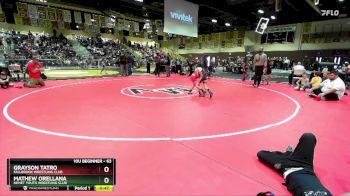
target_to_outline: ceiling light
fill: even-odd
[[[143,0],[134,0],[138,2],[143,2]]]
[[[271,19],[275,20],[277,18],[273,15],[272,14]]]
[[[264,12],[261,8],[260,10],[259,8],[258,13],[263,14]]]
[[[217,19],[213,19],[211,20],[213,23],[217,23]]]
[[[344,0],[337,0],[340,2],[344,2]]]
[[[229,23],[225,23],[225,27],[226,26],[228,27],[232,25]]]

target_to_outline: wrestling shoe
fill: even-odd
[[[199,94],[200,97],[205,97],[206,93],[204,90],[200,89]]]
[[[213,95],[213,92],[209,90],[208,92],[211,100],[212,97]]]
[[[309,94],[309,97],[314,98],[318,96],[315,94]]]

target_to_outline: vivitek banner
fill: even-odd
[[[180,0],[164,0],[164,32],[174,34],[187,36],[196,37],[198,36],[198,5],[186,1]]]

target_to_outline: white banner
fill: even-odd
[[[130,29],[130,22],[126,20],[124,20],[124,23],[123,30],[129,31]]]
[[[296,26],[288,26],[284,27],[268,27],[266,31],[268,33],[284,32],[288,32],[292,31],[292,32],[296,31]]]
[[[64,10],[64,14],[63,15],[65,23],[66,22],[70,22],[68,23],[72,22],[71,17],[71,11],[69,10]]]
[[[100,25],[100,27],[104,27],[103,28],[107,26],[106,19],[107,18],[109,17],[102,16],[101,15],[99,19]]]
[[[38,19],[38,26],[41,27],[45,27],[45,20],[43,19]]]
[[[108,28],[114,28],[115,26],[115,22],[116,20],[114,18],[110,17],[105,17],[106,23]]]
[[[54,8],[48,8],[48,19],[52,21],[56,21],[57,19],[56,9]]]
[[[138,22],[134,22],[134,32],[139,32],[139,23]]]
[[[79,24],[83,23],[82,22],[81,12],[78,11],[74,11],[74,19],[75,23]]]
[[[57,22],[58,24],[58,29],[65,29],[65,22],[63,21],[59,21]]]
[[[47,8],[43,6],[38,6],[38,13],[39,19],[44,19],[44,21],[47,17]]]
[[[84,16],[85,24],[90,25],[92,24],[91,19],[91,14],[89,13],[84,13]]]
[[[31,18],[39,18],[38,15],[38,10],[36,5],[28,4],[28,16]]]
[[[134,22],[133,21],[129,21],[129,30],[130,32],[134,32]]]
[[[124,20],[122,19],[118,19],[117,22],[117,28],[119,31],[124,30]]]
[[[31,26],[33,26],[37,27],[38,25],[38,19],[34,18],[31,18],[30,20]]]

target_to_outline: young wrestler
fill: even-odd
[[[208,69],[207,62],[206,58],[203,58],[202,65],[202,76],[199,82],[199,87],[201,83],[202,85],[203,83],[203,87],[204,89],[201,88],[200,91],[202,92],[202,96],[205,97],[206,92],[208,92],[211,99],[213,95],[213,92],[209,89],[208,84]],[[201,93],[200,94],[201,96]]]
[[[296,83],[297,87],[295,87],[295,90],[304,90],[306,87],[309,81],[306,73],[301,76],[303,77],[299,79]]]
[[[192,74],[190,78],[192,82],[193,85],[188,94],[192,94],[193,89],[196,88],[199,90],[200,96],[202,92],[201,90],[200,92],[200,89],[198,81],[202,76],[202,69],[201,67],[197,67],[193,73]]]

